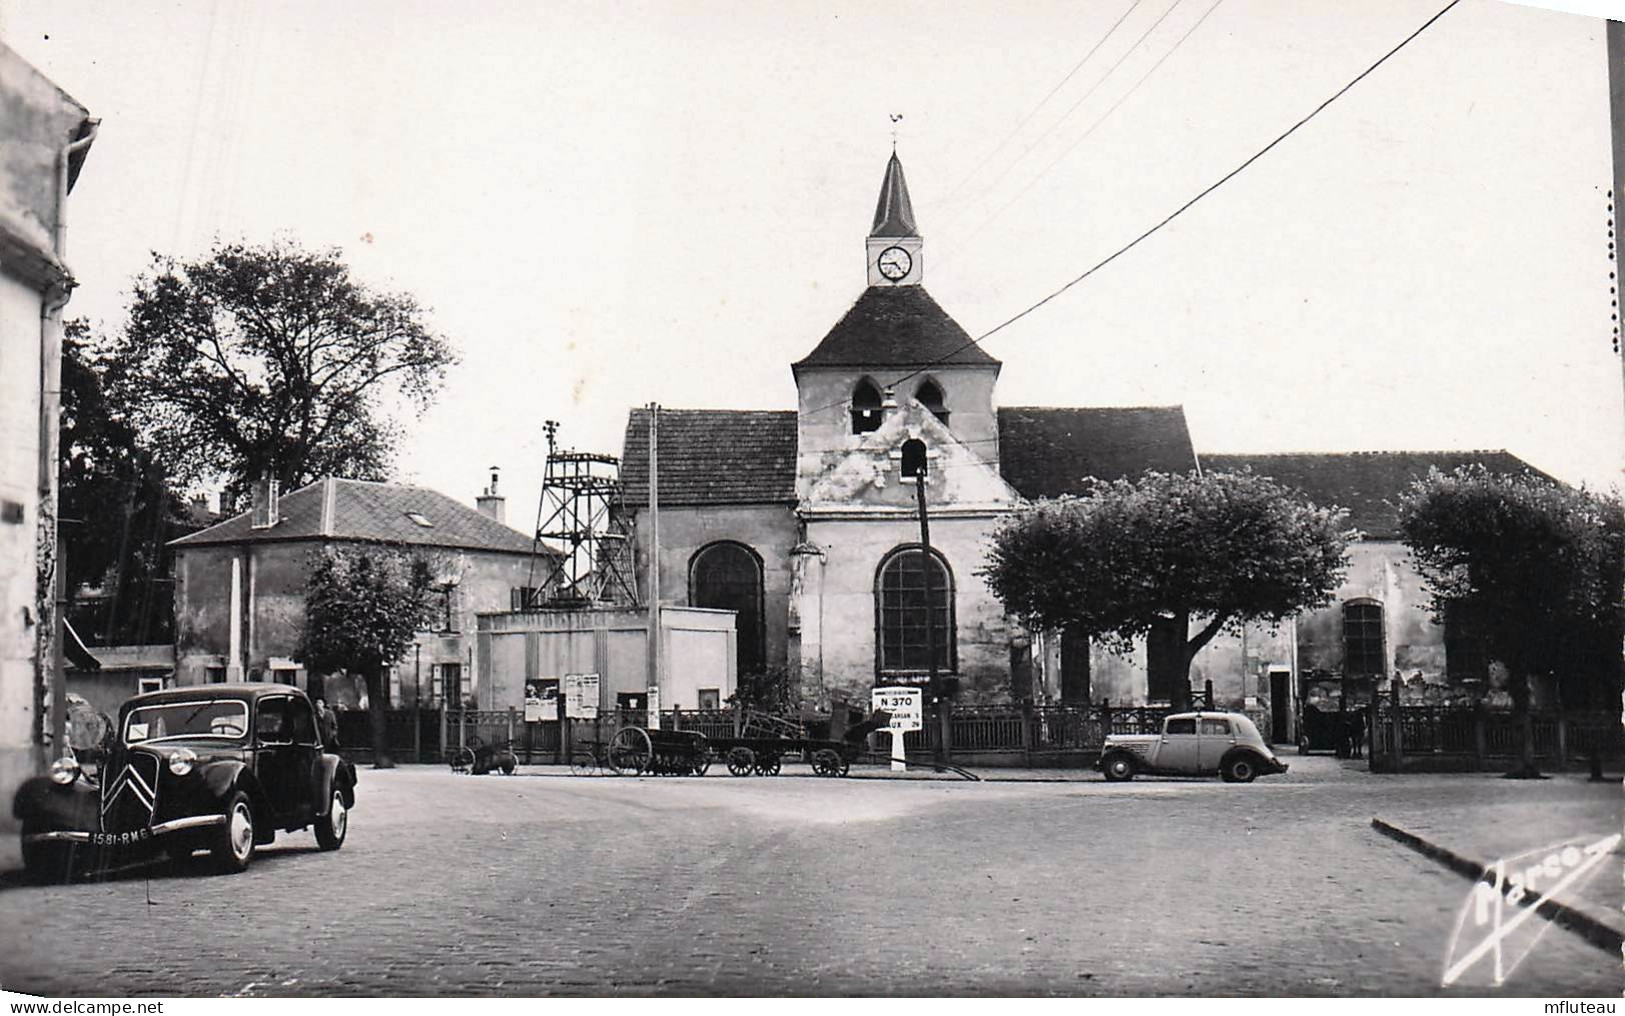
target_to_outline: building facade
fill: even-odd
[[[989,531],[1022,499],[1081,491],[1088,478],[1115,479],[1149,470],[1184,471],[1197,467],[1181,408],[999,408],[995,395],[1001,364],[977,345],[924,288],[925,252],[899,159],[894,154],[886,168],[870,234],[864,240],[867,286],[844,316],[791,368],[799,395],[794,411],[633,410],[622,449],[627,511],[646,522],[652,440],[656,446],[660,514],[659,595],[664,603],[738,610],[739,674],[783,670],[808,707],[825,708],[838,701],[866,703],[875,684],[926,682],[932,672],[949,677],[961,703],[1000,702],[1031,696],[1032,637],[1009,621],[979,575]],[[650,551],[648,524],[636,526],[641,575]],[[923,498],[929,529],[929,553],[919,525]]]
[[[650,460],[658,463],[659,596],[663,602],[738,611],[738,673],[784,672],[808,709],[866,700],[876,684],[924,683],[932,670],[952,677],[958,702],[969,705],[1024,700],[1127,705],[1170,702],[1182,672],[1164,637],[1152,636],[1121,657],[1061,632],[1026,632],[1009,620],[979,575],[991,530],[1019,501],[1080,493],[1091,479],[1108,481],[1144,473],[1250,469],[1302,491],[1318,504],[1348,507],[1361,539],[1351,548],[1348,575],[1328,606],[1273,629],[1259,626],[1217,638],[1194,660],[1188,677],[1196,694],[1211,683],[1216,704],[1251,710],[1290,741],[1301,699],[1329,707],[1365,695],[1397,673],[1418,702],[1495,695],[1494,674],[1468,624],[1435,625],[1426,612],[1421,579],[1397,539],[1393,503],[1415,478],[1473,462],[1503,473],[1531,468],[1505,452],[1197,456],[1180,407],[1002,407],[996,402],[1000,363],[981,348],[924,289],[925,254],[900,163],[894,153],[886,169],[865,252],[867,286],[846,314],[791,369],[798,390],[798,408],[785,411],[631,410],[622,447],[626,508],[636,522],[640,575],[647,568]],[[920,525],[922,486],[931,551],[923,554]]]
[[[483,705],[491,692],[476,680],[476,614],[515,608],[551,575],[556,554],[503,523],[503,498],[488,487],[476,510],[438,492],[411,486],[327,477],[281,497],[270,480],[256,487],[254,509],[173,542],[176,558],[175,679],[180,685],[242,680],[287,682],[329,699],[337,707],[360,708],[366,685],[360,676],[311,674],[302,657],[306,586],[316,556],[326,547],[391,547],[421,558],[431,570],[436,616],[391,670],[391,704]]]
[[[0,797],[8,802],[19,783],[45,765],[51,722],[45,703],[56,669],[57,453],[63,309],[76,282],[67,264],[67,197],[78,177],[96,128],[86,109],[4,45],[0,44],[0,331]],[[15,830],[9,806],[0,812],[0,869],[18,862]]]

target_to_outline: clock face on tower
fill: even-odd
[[[899,280],[907,276],[912,267],[912,258],[908,251],[898,246],[891,246],[882,251],[877,260],[877,266],[881,275],[887,279],[894,281]]]

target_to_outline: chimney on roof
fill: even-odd
[[[476,500],[477,509],[482,514],[501,524],[505,524],[505,498],[498,493],[499,467],[492,465],[490,484]]]
[[[190,510],[194,519],[202,520],[210,516],[209,499],[207,494],[198,493],[190,499]]]
[[[276,479],[262,475],[252,486],[252,529],[272,528],[277,522],[279,517],[278,511],[279,485]]]

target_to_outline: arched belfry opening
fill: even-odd
[[[870,380],[866,378],[859,381],[854,389],[851,404],[852,434],[863,434],[878,430],[882,421],[882,396],[877,386]]]
[[[918,439],[911,439],[904,442],[901,448],[901,473],[902,477],[911,479],[925,474],[927,463],[927,451],[925,443]]]
[[[927,379],[916,389],[915,400],[941,422],[945,426],[949,423],[949,411],[945,408],[944,393],[939,384],[934,379]]]

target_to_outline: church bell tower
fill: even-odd
[[[887,165],[870,233],[866,241],[867,285],[873,287],[920,285],[923,275],[922,251],[923,240],[918,233],[901,163],[894,151]]]

